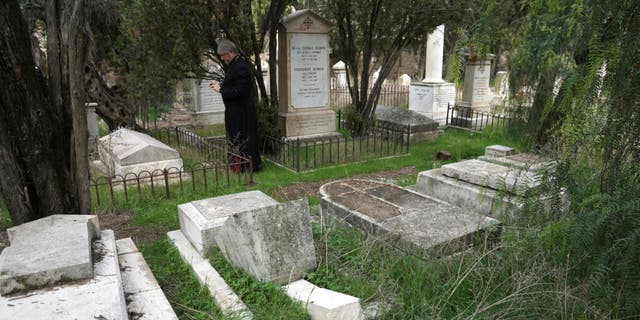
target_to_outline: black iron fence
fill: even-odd
[[[264,142],[263,154],[268,159],[280,165],[299,172],[329,166],[408,154],[410,147],[410,126],[378,126],[361,135],[338,135],[304,139],[298,138],[294,139],[267,137]]]
[[[378,101],[378,104],[388,106],[392,106],[408,108],[409,104],[409,85],[383,84],[381,90]],[[340,86],[336,83],[332,82],[330,90],[331,100],[331,107],[334,109],[344,109],[351,105],[351,98],[348,86]]]
[[[479,111],[467,106],[457,106],[449,104],[447,109],[446,126],[458,127],[475,131],[480,131],[489,126],[498,129],[505,129],[511,120],[515,118],[515,113],[511,111],[500,113],[495,113]]]
[[[104,175],[91,177],[90,181],[91,197],[96,205],[101,206],[109,203],[113,205],[127,202],[149,196],[153,197],[158,196],[169,198],[176,194],[192,191],[210,195],[218,193],[222,188],[228,188],[233,184],[253,184],[253,170],[251,160],[245,156],[231,150],[225,142],[210,141],[184,128],[165,128],[151,132],[155,138],[179,150],[181,154],[187,155],[194,163],[180,168],[175,167],[117,175]]]

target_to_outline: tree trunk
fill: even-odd
[[[68,125],[64,127],[68,110],[54,108],[37,79],[31,50],[28,29],[16,0],[0,1],[0,51],[4,53],[0,58],[0,154],[0,189],[14,224],[19,224],[53,214],[78,213],[73,190],[69,188],[72,175],[65,161],[69,143]],[[48,96],[63,101],[63,96],[51,92]]]

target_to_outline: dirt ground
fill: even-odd
[[[154,242],[166,236],[168,229],[156,226],[139,226],[130,224],[133,213],[129,211],[122,211],[118,212],[103,213],[99,214],[99,220],[101,229],[110,229],[114,231],[116,239],[120,239],[130,237],[138,244],[149,243]],[[292,200],[317,195],[319,187],[331,180],[323,180],[325,181],[307,182],[302,182],[276,189],[271,196],[280,201]],[[368,179],[392,183],[404,176],[417,174],[415,167],[407,167],[403,168],[378,172],[369,174],[353,176],[352,178]],[[0,253],[4,247],[8,246],[8,239],[5,230],[0,230]]]

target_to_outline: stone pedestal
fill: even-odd
[[[465,68],[464,85],[461,104],[485,111],[489,109],[493,96],[490,91],[491,60],[473,60],[467,59]]]
[[[456,90],[454,84],[445,82],[437,83],[414,82],[410,84],[409,97],[409,109],[420,113],[435,120],[437,120],[446,117],[447,109],[449,104],[453,105],[455,102]]]
[[[283,18],[279,27],[279,48],[278,67],[280,108],[279,113],[279,127],[283,135],[288,138],[301,137],[313,135],[336,134],[335,113],[329,109],[330,91],[329,38],[328,34],[330,25],[328,21],[310,10],[301,10]]]

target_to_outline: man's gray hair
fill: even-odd
[[[224,39],[226,40],[221,40],[218,42],[217,51],[218,55],[228,53],[238,53],[237,49],[234,43],[231,41]]]

